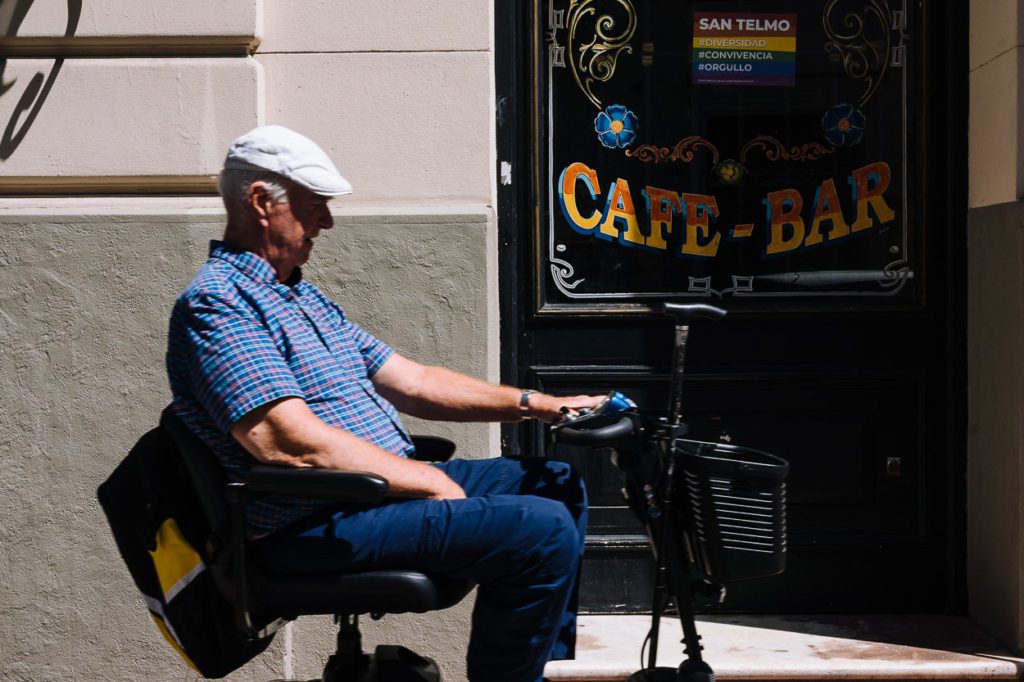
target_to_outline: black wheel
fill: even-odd
[[[676,682],[715,682],[715,676],[711,668],[704,661],[695,661],[687,660],[680,665],[677,673]]]
[[[677,678],[677,672],[675,669],[666,667],[659,667],[652,669],[647,669],[636,672],[627,679],[627,682],[676,682]]]

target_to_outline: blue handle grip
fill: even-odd
[[[637,408],[636,404],[622,393],[617,391],[612,391],[603,403],[595,410],[608,415],[615,415],[627,410]]]

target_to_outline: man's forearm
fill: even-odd
[[[367,472],[382,476],[389,481],[389,497],[454,499],[465,496],[461,488],[439,469],[424,463],[399,457],[345,430],[330,426],[315,416],[302,399],[291,397],[257,408],[241,419],[232,427],[231,434],[256,460],[268,464],[300,468],[318,467],[347,471]]]
[[[538,392],[526,396],[526,415],[521,411],[522,389],[490,383],[440,367],[424,365],[395,354],[371,378],[378,391],[402,412],[425,419],[456,421],[517,421],[524,416],[533,417],[551,422],[559,418],[564,410],[572,411],[597,406],[602,396],[580,396],[558,397]]]
[[[521,390],[508,386],[493,384],[437,366],[422,366],[422,372],[415,393],[386,395],[400,411],[420,418],[451,421],[517,421],[521,419],[520,408]]]

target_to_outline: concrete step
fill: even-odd
[[[706,616],[698,619],[698,629],[705,647],[703,655],[720,681],[825,681],[884,680],[899,681],[924,680],[1019,680],[1024,669],[1024,659],[1014,658],[968,619],[929,615],[852,615],[848,616]],[[583,616],[580,620],[576,661],[549,662],[544,675],[552,682],[620,682],[641,667],[640,650],[650,625],[650,616]],[[680,623],[675,617],[663,618],[657,665],[675,667],[683,660]]]

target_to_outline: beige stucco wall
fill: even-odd
[[[173,206],[142,211],[138,202],[108,201],[92,215],[57,215],[53,208],[38,216],[3,215],[0,236],[0,377],[0,431],[5,460],[0,472],[0,643],[0,679],[34,681],[55,679],[182,680],[184,668],[155,631],[120,561],[95,499],[95,490],[139,435],[152,426],[169,398],[163,366],[168,305],[205,256],[208,240],[219,235],[223,225],[219,210],[201,210],[188,217]],[[453,347],[450,339],[483,339],[485,314],[487,214],[339,218],[335,231],[320,238],[309,275],[371,331],[391,340],[401,352],[443,362],[466,373],[484,374],[488,360],[484,344]],[[367,642],[408,642],[439,657],[457,681],[469,602],[446,613],[381,623],[367,629]],[[332,627],[328,619],[309,619],[296,629],[295,671],[312,677],[332,648]],[[487,433],[477,427],[414,423],[413,430],[454,438],[466,453],[487,453]],[[282,674],[285,651],[280,636],[273,650],[231,678],[263,680]],[[454,633],[440,642],[432,635],[437,628]],[[352,249],[352,243],[372,244],[376,248]]]
[[[1005,643],[1019,651],[1024,647],[1021,583],[1022,559],[1022,485],[1024,449],[1024,262],[1024,209],[1017,203],[974,209],[970,215],[968,236],[969,272],[968,324],[969,359],[968,498],[968,586],[970,616]]]
[[[967,569],[970,616],[1017,652],[1024,650],[1024,592],[1020,589],[1024,567],[1024,383],[1024,220],[1021,130],[1024,122],[1022,105],[1024,3],[1019,0],[971,0],[969,164],[968,277],[968,490]]]
[[[41,681],[63,679],[194,680],[153,628],[116,552],[95,499],[95,489],[138,436],[152,426],[169,395],[162,363],[167,314],[174,297],[205,257],[206,241],[221,230],[222,212],[211,189],[228,141],[255,125],[281,122],[320,141],[355,186],[355,195],[333,203],[338,227],[320,239],[307,273],[362,323],[408,356],[494,379],[498,377],[497,246],[494,201],[493,63],[490,3],[405,0],[393,3],[233,0],[216,3],[84,2],[15,0],[0,4],[0,55],[15,56],[0,65],[0,401],[0,634],[0,679]],[[449,681],[462,679],[471,599],[445,613],[365,624],[365,644],[403,643],[439,659]],[[280,635],[271,650],[229,679],[262,680],[281,677],[288,665],[299,678],[315,677],[333,647],[334,627],[326,617],[296,622],[290,650]],[[453,437],[467,456],[497,454],[497,428],[413,423],[412,430]]]

